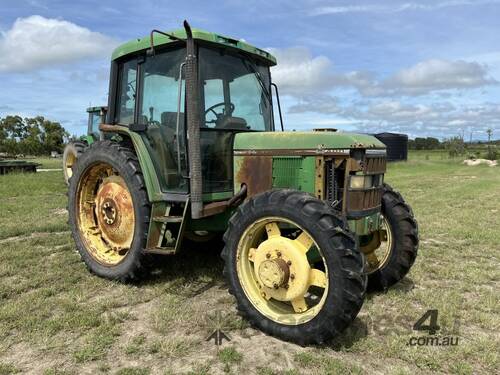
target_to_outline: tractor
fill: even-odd
[[[99,107],[91,107],[87,108],[88,117],[87,134],[79,138],[79,140],[69,142],[66,146],[63,153],[63,173],[66,184],[69,184],[69,179],[72,173],[72,167],[75,163],[79,155],[91,144],[95,141],[101,139],[99,128],[99,125],[104,122],[107,109],[104,105]]]
[[[108,110],[105,121],[99,127],[103,140],[91,142],[73,165],[69,186],[69,221],[78,252],[90,271],[101,277],[123,281],[138,279],[151,265],[152,254],[171,255],[180,251],[183,239],[195,236],[200,242],[214,234],[223,233],[223,274],[241,315],[265,333],[303,345],[324,342],[336,336],[353,321],[362,306],[367,290],[385,290],[405,276],[416,259],[418,244],[418,227],[412,210],[401,195],[384,182],[386,151],[385,145],[372,136],[321,129],[313,131],[284,131],[277,86],[271,80],[270,69],[277,60],[269,53],[240,40],[196,29],[185,22],[183,28],[169,32],[154,30],[146,37],[125,43],[114,50],[111,60]],[[276,123],[272,98],[277,102]]]

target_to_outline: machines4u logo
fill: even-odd
[[[459,336],[441,336],[437,335],[441,328],[438,324],[438,309],[432,309],[426,311],[416,322],[413,327],[413,330],[418,331],[425,331],[429,334],[425,336],[412,336],[406,345],[413,346],[457,346],[459,341]],[[458,334],[459,322],[457,318],[454,323],[453,330],[454,333]]]

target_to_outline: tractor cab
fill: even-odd
[[[188,157],[186,98],[186,43],[175,38],[185,38],[185,30],[177,30],[169,33],[171,37],[154,33],[151,38],[134,41],[118,48],[113,55],[110,103],[109,123],[127,128],[140,135],[151,159],[161,192],[180,196],[190,193]],[[275,64],[274,58],[266,52],[250,46],[243,42],[199,30],[192,30],[197,60],[197,80],[193,98],[197,103],[201,167],[202,193],[207,200],[230,198],[233,194],[232,149],[235,133],[274,131],[271,91],[270,66]]]
[[[106,118],[107,106],[100,106],[98,107],[91,107],[87,108],[88,118],[88,124],[87,133],[84,140],[89,144],[96,140],[100,139],[100,132],[99,128],[100,124],[105,122]]]

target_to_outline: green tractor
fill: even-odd
[[[99,125],[105,121],[107,107],[103,106],[99,107],[93,107],[87,108],[88,118],[87,134],[83,136],[77,141],[71,141],[66,146],[63,153],[63,173],[66,184],[69,184],[69,179],[72,174],[72,168],[78,158],[89,145],[96,141],[101,139],[99,128]]]
[[[385,183],[386,155],[385,145],[372,136],[329,131],[285,132],[280,119],[279,132],[274,120],[272,92],[274,88],[281,120],[277,87],[271,82],[270,69],[277,62],[271,54],[239,40],[191,28],[185,21],[184,28],[169,33],[153,30],[148,37],[131,41],[117,48],[112,55],[107,121],[99,126],[106,140],[95,141],[80,155],[73,166],[69,189],[69,214],[73,237],[82,259],[92,272],[102,277],[124,281],[139,277],[150,262],[149,254],[175,254],[180,250],[183,239],[195,236],[200,240],[224,232],[224,275],[239,312],[255,326],[268,334],[301,344],[321,343],[337,335],[353,321],[362,306],[366,289],[385,289],[402,279],[414,263],[418,246],[418,228],[411,209],[400,195]]]

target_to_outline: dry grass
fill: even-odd
[[[492,374],[499,371],[499,337],[500,169],[482,166],[469,167],[434,153],[429,157],[414,153],[410,162],[391,165],[387,179],[412,205],[420,225],[422,242],[418,259],[408,277],[387,293],[370,295],[353,325],[340,337],[326,346],[304,348],[268,337],[250,327],[236,315],[233,299],[227,293],[221,274],[222,264],[218,256],[220,249],[192,248],[172,257],[159,259],[157,267],[148,279],[136,284],[123,285],[98,278],[89,274],[75,252],[67,227],[65,187],[60,172],[46,172],[34,175],[0,175],[0,373],[69,374],[99,373],[122,374],[202,374],[237,373],[273,374],[416,373]],[[451,347],[413,347],[406,344],[416,333],[411,327],[426,309],[439,309],[440,334],[455,335],[458,326],[459,345]],[[232,340],[219,350],[205,339],[214,328],[214,314],[218,310],[222,311],[222,323]]]

